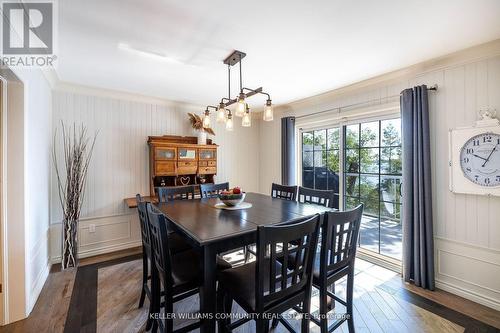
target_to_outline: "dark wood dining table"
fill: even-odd
[[[215,204],[221,202],[215,198],[171,201],[167,203],[155,204],[155,207],[165,215],[171,223],[172,227],[200,252],[201,258],[201,271],[203,275],[203,284],[200,290],[200,312],[203,316],[201,332],[215,332],[216,294],[216,261],[217,254],[251,244],[256,242],[256,233],[258,226],[275,224],[327,211],[331,209],[318,205],[306,204],[280,199],[257,193],[247,193],[244,201],[252,204],[251,208],[236,210],[226,210],[215,208]]]

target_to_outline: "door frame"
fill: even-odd
[[[4,315],[7,308],[6,303],[6,293],[4,264],[7,260],[6,255],[7,252],[5,246],[6,242],[5,213],[5,209],[4,209],[6,201],[5,174],[5,160],[6,130],[6,82],[0,75],[0,283],[1,287],[0,296],[0,326],[4,325],[6,316]]]
[[[344,126],[358,123],[391,119],[395,117],[400,117],[400,107],[399,102],[394,102],[381,105],[353,109],[347,112],[341,112],[337,109],[322,116],[316,117],[297,119],[295,124],[296,160],[296,184],[302,185],[302,133],[308,131],[333,127],[338,127],[342,134]],[[372,263],[399,273],[402,271],[402,262],[387,256],[368,250],[358,247],[357,256]],[[344,148],[344,137],[341,133],[340,137],[339,170],[339,176],[342,175],[342,179],[339,183],[339,208],[344,209],[344,195],[343,191],[344,187],[344,156],[343,152]]]

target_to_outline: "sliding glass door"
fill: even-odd
[[[362,122],[324,129],[302,132],[302,186],[319,189],[330,189],[335,191],[341,199],[337,206],[346,209],[352,208],[362,202],[364,206],[364,213],[360,232],[359,247],[396,259],[401,260],[402,256],[401,201],[401,180],[402,164],[401,131],[400,118],[393,119]],[[338,186],[341,180],[343,186]],[[343,188],[341,193],[338,188]]]
[[[328,190],[333,190],[335,194],[334,203],[334,208],[339,208],[339,201],[340,167],[340,131],[339,127],[305,132],[302,133],[302,186],[315,189]]]

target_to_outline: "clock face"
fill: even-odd
[[[460,164],[465,177],[472,182],[480,186],[491,187],[500,186],[500,134],[490,133],[483,133],[469,139],[462,148],[460,154]]]

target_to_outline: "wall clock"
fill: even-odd
[[[489,110],[484,110],[479,112],[482,119],[476,122],[475,126],[454,129],[450,130],[449,139],[449,144],[450,158],[449,162],[450,172],[450,191],[457,193],[500,196],[500,121],[494,117],[496,112]]]

